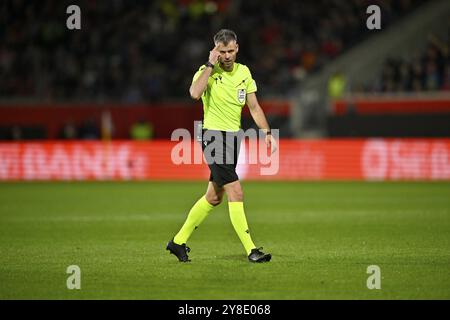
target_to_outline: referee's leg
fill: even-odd
[[[231,222],[246,251],[247,255],[250,255],[252,249],[256,248],[251,238],[245,214],[243,203],[243,192],[242,187],[239,180],[232,182],[224,185],[224,189],[227,194],[229,205],[229,211]]]
[[[230,202],[243,202],[243,190],[239,180],[232,182],[224,185],[223,188],[225,191],[227,195],[229,203]]]
[[[225,191],[223,187],[219,187],[216,182],[210,181],[208,185],[207,191],[205,195],[206,200],[212,205],[215,206],[219,205],[222,201],[223,197]]]
[[[256,248],[256,247],[251,238],[245,214],[243,203],[243,191],[239,180],[227,184],[223,186],[227,194],[229,203],[229,213],[232,224],[246,251],[248,258],[250,262],[266,262],[271,260],[271,255],[259,250],[263,248]]]
[[[179,232],[175,235],[174,240],[175,243],[180,245],[187,242],[193,232],[206,218],[214,207],[220,204],[222,200],[224,192],[224,189],[220,187],[214,182],[210,181],[205,195],[200,198],[194,205],[191,209],[189,213],[185,222]]]

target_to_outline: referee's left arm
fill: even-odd
[[[271,147],[271,153],[275,152],[277,147],[275,139],[271,136],[270,128],[266,118],[264,112],[259,104],[255,92],[247,94],[247,104],[249,108],[251,115],[255,122],[257,126],[265,132],[266,136],[265,140],[267,145]]]

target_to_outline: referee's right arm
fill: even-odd
[[[190,94],[191,97],[196,100],[200,99],[203,93],[206,89],[208,83],[208,79],[212,72],[213,68],[214,67],[208,66],[207,65],[198,78],[198,79],[193,82],[189,90]],[[218,62],[218,59],[220,54],[218,50],[217,51],[218,45],[216,45],[210,52],[209,58],[208,62],[212,65],[213,65]]]

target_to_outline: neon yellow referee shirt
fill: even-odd
[[[234,62],[232,71],[228,72],[222,69],[219,65],[215,65],[208,80],[207,88],[202,96],[204,114],[203,125],[204,129],[227,131],[238,131],[241,126],[241,114],[246,102],[246,95],[257,91],[257,87],[255,82],[248,67],[244,65]],[[193,78],[193,83],[207,66],[201,66],[195,74]]]

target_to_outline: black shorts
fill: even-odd
[[[229,132],[203,129],[202,134],[202,148],[205,159],[210,169],[211,174],[209,180],[215,182],[220,187],[226,184],[239,180],[236,170],[241,140],[240,132]]]

